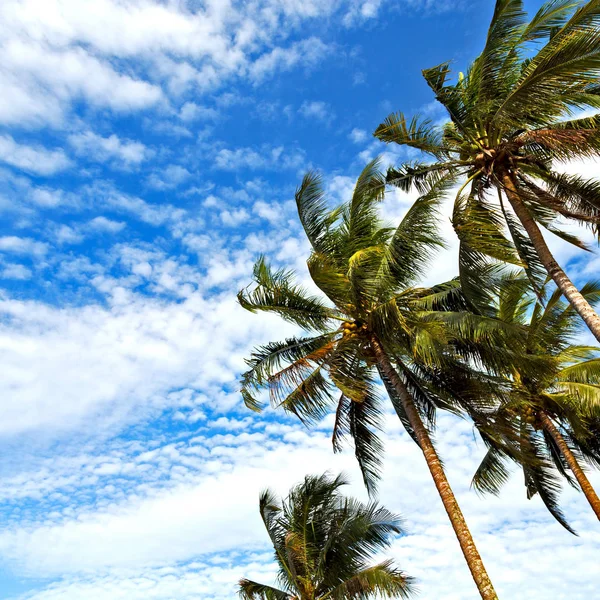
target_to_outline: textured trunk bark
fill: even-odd
[[[559,448],[569,467],[575,476],[585,496],[598,519],[600,520],[600,499],[591,484],[569,447],[561,433],[550,418],[545,412],[540,412],[541,421],[544,428],[554,440]]]
[[[410,393],[392,365],[381,343],[376,336],[372,336],[371,343],[378,364],[382,371],[392,384],[400,399],[408,419],[414,431],[443,504],[459,542],[462,551],[481,596],[482,600],[499,600],[497,595],[473,540],[463,515],[445,474],[443,467],[427,431],[420,417]]]
[[[504,173],[501,178],[508,199],[517,217],[526,231],[533,245],[540,260],[553,280],[572,306],[582,318],[596,339],[600,342],[600,318],[570,279],[554,258],[537,224],[521,199],[518,191],[512,178],[508,173]]]

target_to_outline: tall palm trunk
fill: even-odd
[[[582,318],[596,339],[600,342],[600,317],[580,292],[554,258],[537,224],[521,199],[514,181],[509,173],[503,173],[501,177],[504,190],[517,217],[525,229],[533,245],[540,260],[544,266],[548,274],[553,280],[572,306]]]
[[[566,441],[547,413],[543,411],[540,414],[541,422],[544,428],[554,440],[578,482],[584,494],[597,517],[600,521],[600,499],[591,484],[568,445]]]
[[[376,336],[372,335],[371,344],[379,367],[391,383],[398,395],[422,451],[435,484],[460,545],[461,549],[483,600],[498,600],[498,598],[456,499],[448,481],[442,465],[428,433],[420,417],[410,393],[398,375],[381,343]]]

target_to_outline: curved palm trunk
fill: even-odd
[[[429,469],[460,545],[461,549],[483,600],[498,600],[498,598],[456,499],[448,481],[440,460],[408,390],[398,375],[377,337],[372,335],[371,343],[378,365],[394,387],[399,397],[426,460]]]
[[[585,496],[597,517],[600,521],[600,499],[591,484],[565,440],[561,433],[547,414],[543,410],[540,414],[541,421],[544,428],[554,440],[559,448],[569,467],[575,476]]]
[[[501,178],[507,197],[517,217],[525,229],[533,245],[540,260],[544,266],[548,274],[553,280],[572,306],[582,318],[596,339],[600,342],[600,317],[580,292],[554,258],[537,224],[521,199],[514,182],[509,173],[504,173]]]

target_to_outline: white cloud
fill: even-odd
[[[262,218],[274,224],[282,220],[284,213],[281,205],[276,204],[272,204],[259,200],[254,204],[253,208],[253,212]]]
[[[220,213],[220,218],[222,222],[225,226],[232,227],[236,227],[245,222],[249,219],[250,215],[244,208],[242,208],[235,210],[225,210]]]
[[[61,190],[57,190],[46,188],[34,188],[31,192],[30,196],[34,203],[45,208],[52,208],[57,206],[64,202],[64,192]]]
[[[31,278],[32,274],[31,270],[23,265],[19,264],[8,264],[3,267],[0,273],[0,277],[5,279],[26,280]]]
[[[3,92],[0,96],[0,124],[37,127],[50,126],[59,126],[63,120],[63,107],[59,99],[50,95],[39,85],[33,82],[27,82],[20,78],[17,73],[7,73],[3,71],[0,75],[0,82]]]
[[[253,170],[264,170],[297,169],[303,166],[305,162],[305,157],[302,151],[295,149],[290,151],[281,146],[274,147],[268,146],[263,146],[260,148],[239,148],[231,149],[225,148],[221,149],[216,153],[214,161],[214,167],[221,170],[232,171],[242,168],[247,168]]]
[[[28,255],[41,256],[46,254],[48,250],[47,244],[38,241],[31,238],[14,236],[4,236],[0,238],[0,252],[4,252],[17,254]]]
[[[357,86],[360,85],[364,84],[366,81],[366,76],[364,72],[358,71],[353,74],[353,85]]]
[[[30,146],[19,144],[9,135],[0,136],[0,161],[27,172],[48,176],[64,170],[71,166],[71,162],[62,150],[50,150],[38,145],[34,146]]]
[[[123,193],[108,182],[97,181],[91,186],[83,191],[86,197],[102,206],[126,214],[131,217],[153,225],[158,226],[171,222],[176,222],[182,219],[186,214],[185,210],[169,204],[152,204],[139,197]],[[155,175],[160,186],[165,184]]]
[[[56,240],[59,244],[77,244],[83,241],[84,235],[78,230],[72,227],[65,224],[63,224],[57,227],[54,233]]]
[[[213,108],[200,106],[192,102],[187,102],[180,108],[179,115],[180,119],[185,122],[191,122],[199,120],[213,120],[217,119],[219,115],[218,111]]]
[[[227,564],[220,564],[218,560],[175,567],[138,570],[127,574],[119,572],[97,577],[79,578],[54,584],[45,590],[24,596],[30,600],[62,600],[66,599],[107,600],[127,600],[142,597],[146,600],[170,600],[174,598],[181,600],[195,599],[230,600],[235,593],[230,582],[239,580],[242,576],[251,576],[256,580],[271,579],[273,569],[262,561],[256,559],[234,567]]]
[[[247,77],[256,84],[277,73],[297,67],[312,68],[334,49],[315,36],[286,44],[286,38],[304,22],[339,14],[346,26],[376,16],[380,2],[348,0],[289,2],[262,0],[248,4],[214,1],[199,5],[191,0],[179,3],[165,3],[158,0],[99,0],[85,7],[76,0],[5,0],[0,6],[0,35],[5,41],[0,52],[0,61],[3,66],[0,82],[4,91],[0,104],[0,122],[33,126],[65,126],[74,103],[82,99],[92,106],[117,111],[138,111],[166,102],[165,95],[179,96],[189,90],[211,91],[233,76]]]
[[[312,68],[322,61],[327,54],[331,54],[334,50],[331,46],[327,45],[318,38],[314,37],[297,42],[286,48],[278,47],[267,53],[259,57],[255,62],[250,65],[249,70],[250,78],[258,85],[267,78],[277,72],[284,71],[288,71],[299,65],[308,68]]]
[[[117,72],[108,64],[93,56],[83,48],[54,48],[24,40],[12,39],[0,51],[0,56],[5,70],[19,73],[19,82],[30,98],[35,98],[37,94],[50,93],[56,103],[65,111],[72,101],[83,99],[93,106],[110,108],[117,111],[139,110],[155,104],[161,99],[162,93],[159,87]],[[31,117],[34,121],[40,110],[36,110]]]
[[[153,188],[161,190],[164,189],[171,189],[180,185],[186,181],[191,177],[191,173],[184,167],[180,165],[172,164],[153,174],[148,178],[148,184]]]
[[[304,101],[298,110],[299,114],[308,119],[314,119],[327,122],[331,121],[334,117],[331,107],[326,103],[322,101]]]
[[[192,269],[178,270],[176,263],[155,264],[152,274],[156,289],[184,295],[182,301],[174,303],[141,297],[130,292],[117,281],[101,277],[94,279],[95,285],[112,299],[112,306],[108,309],[92,305],[80,308],[54,309],[41,303],[12,300],[0,301],[0,313],[7,322],[0,331],[0,354],[6,369],[2,385],[14,401],[0,405],[0,436],[34,429],[59,430],[76,426],[93,414],[112,424],[123,418],[142,417],[144,405],[148,411],[169,403],[166,394],[175,386],[195,385],[208,391],[235,382],[235,372],[242,363],[240,354],[248,338],[266,325],[260,318],[248,324],[246,313],[236,305],[234,297],[207,299],[193,289],[202,281],[206,284],[222,276],[232,288],[238,286],[252,265],[249,259],[235,268],[244,269],[236,275],[226,261],[214,257],[210,267],[217,270],[202,276]],[[0,238],[0,249],[31,253],[39,248],[15,238]],[[217,337],[221,347],[207,355],[206,350]]]
[[[121,221],[115,221],[107,218],[103,216],[98,216],[93,219],[88,223],[88,227],[96,231],[112,233],[117,233],[121,231],[126,227],[126,223]]]
[[[351,25],[357,21],[360,21],[372,19],[376,17],[382,4],[382,0],[358,0],[350,6],[344,18],[344,24]]]
[[[249,461],[245,464],[230,460],[227,456],[219,457],[218,446],[211,448],[215,451],[213,468],[220,468],[223,472],[210,474],[207,470],[205,483],[183,484],[138,502],[134,501],[100,514],[79,515],[77,521],[68,520],[62,524],[43,526],[23,536],[0,535],[0,550],[13,550],[13,560],[26,563],[39,574],[51,575],[112,567],[126,568],[173,563],[236,548],[242,550],[265,545],[259,542],[262,526],[256,515],[256,499],[270,473],[280,473],[278,487],[283,490],[294,483],[303,466],[302,461],[323,459],[329,451],[327,436],[319,436],[317,442],[308,443],[300,456],[293,451],[300,449],[300,444],[273,444],[262,435],[256,435],[256,440],[247,440]],[[52,553],[45,552],[44,545],[50,539],[54,540]],[[263,451],[261,441],[273,449],[279,448],[279,452]],[[220,447],[236,451],[236,447],[226,443]],[[95,540],[94,544],[81,544],[85,538]],[[299,439],[308,442],[308,436],[303,433]],[[346,466],[352,463],[346,458]]]
[[[117,135],[113,134],[108,137],[103,137],[87,130],[86,132],[70,135],[68,139],[78,155],[92,161],[103,162],[112,159],[129,164],[139,164],[149,157],[150,152],[145,145],[140,142],[128,140],[121,140]]]
[[[354,128],[351,132],[348,137],[355,143],[362,143],[368,139],[368,135],[366,131],[362,129],[358,128]]]

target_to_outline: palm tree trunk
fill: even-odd
[[[582,318],[596,339],[600,342],[600,318],[554,258],[537,224],[521,199],[515,183],[508,173],[504,173],[501,178],[508,199],[517,217],[525,229],[533,245],[540,260],[544,266],[548,274],[553,280],[572,306]]]
[[[372,335],[371,344],[379,367],[392,384],[400,399],[408,419],[412,427],[442,501],[460,545],[461,549],[483,600],[499,600],[470,532],[458,503],[451,488],[438,455],[434,447],[428,432],[423,423],[408,389],[398,375],[381,343],[376,336]]]
[[[575,476],[582,490],[598,519],[600,520],[600,499],[591,484],[568,445],[566,441],[546,412],[542,411],[540,414],[541,421],[544,428],[555,441],[571,470]]]

